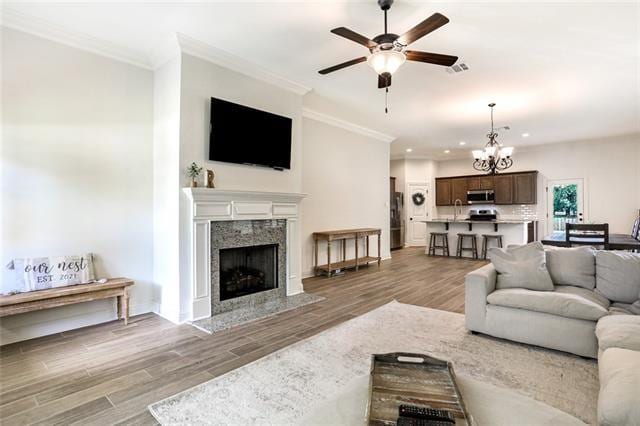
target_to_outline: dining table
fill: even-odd
[[[633,238],[633,236],[625,234],[610,234],[609,237],[608,250],[628,250],[640,252],[640,240]],[[565,232],[555,232],[544,237],[541,241],[544,245],[548,245],[562,247],[571,247],[571,242],[566,240],[566,236]],[[592,243],[597,246],[602,244],[602,237],[594,237],[590,238],[589,234],[585,232],[584,236],[580,236],[578,239],[581,245]]]

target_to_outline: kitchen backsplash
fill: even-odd
[[[465,205],[457,208],[461,208],[461,216],[468,217],[470,209],[493,209],[497,210],[499,218],[513,220],[511,219],[537,220],[537,205],[492,205],[494,204],[484,205],[474,204],[473,206]],[[454,206],[440,206],[436,208],[436,217],[453,217],[454,213]]]

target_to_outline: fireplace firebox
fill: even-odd
[[[278,288],[278,244],[268,244],[245,247],[226,248],[219,251],[220,300],[222,301]]]

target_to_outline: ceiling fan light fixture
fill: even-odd
[[[375,70],[378,75],[381,75],[385,73],[393,74],[406,60],[406,56],[402,52],[395,50],[381,50],[371,54],[367,60],[368,64]]]

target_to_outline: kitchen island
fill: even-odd
[[[458,233],[473,233],[477,234],[478,255],[481,255],[480,251],[483,234],[494,235],[502,235],[503,246],[526,244],[537,239],[537,223],[535,220],[515,219],[474,220],[466,219],[436,218],[431,220],[421,221],[426,224],[427,242],[431,232],[447,232],[451,255],[455,256],[455,248],[457,243]],[[489,247],[494,246],[495,240],[490,242]],[[428,245],[424,253],[428,253]]]

